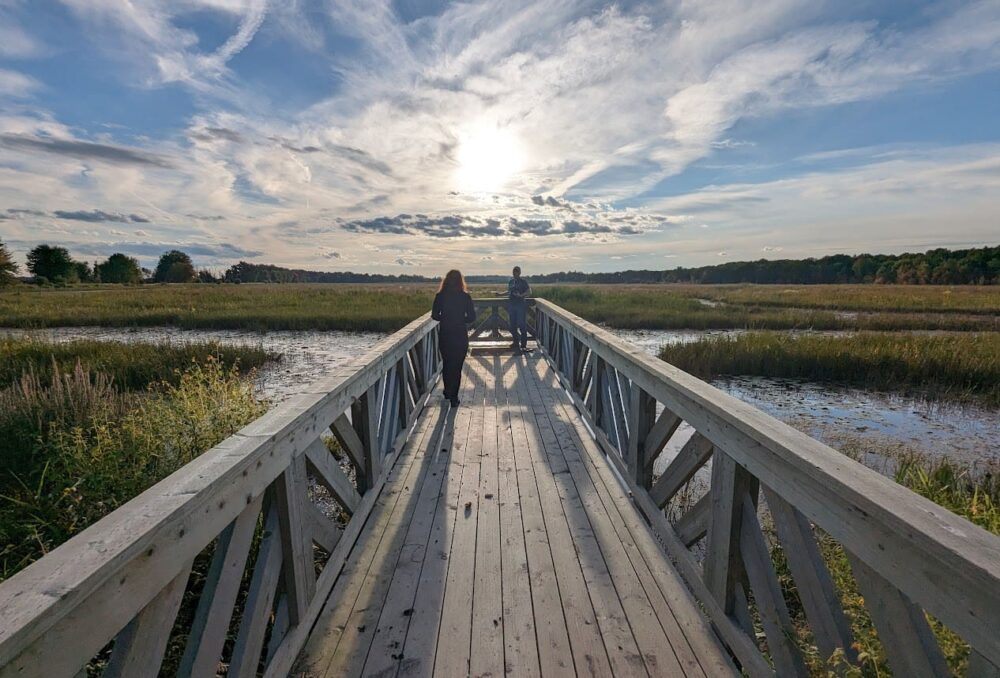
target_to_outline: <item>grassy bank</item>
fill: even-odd
[[[213,345],[179,348],[109,344],[107,353],[87,341],[79,364],[61,346],[56,363],[44,348],[30,343],[21,353],[3,345],[24,370],[13,379],[6,359],[3,363],[7,381],[0,388],[0,540],[0,580],[10,576],[262,414],[266,405],[257,399],[251,382],[241,377],[236,364],[253,363],[261,357],[256,350],[236,351],[219,361]],[[106,359],[135,349],[140,369],[130,373],[119,361]],[[85,368],[82,361],[89,359],[109,367],[110,373]],[[163,359],[158,364],[153,357],[158,352]]]
[[[974,402],[990,407],[1000,406],[1000,333],[975,333],[940,335],[906,335],[879,333],[864,333],[848,336],[792,335],[770,332],[753,332],[737,336],[708,337],[692,343],[663,346],[660,358],[701,378],[743,375],[802,379],[960,402]]]
[[[182,372],[196,362],[203,362],[207,356],[211,356],[227,369],[238,364],[243,371],[257,368],[276,357],[258,346],[229,346],[215,342],[175,343],[166,342],[130,343],[84,340],[55,343],[29,337],[0,337],[0,389],[17,381],[26,373],[33,373],[41,383],[49,384],[56,372],[71,373],[78,362],[85,371],[100,374],[122,389],[134,391],[143,389],[158,382],[178,383]]]
[[[538,285],[534,292],[591,321],[625,329],[712,329],[927,330],[983,331],[1000,330],[1000,293],[990,288],[928,288],[869,286],[788,287],[664,285]],[[394,331],[428,310],[434,293],[434,285],[255,284],[251,285],[151,285],[139,287],[101,287],[58,289],[37,289],[24,286],[0,293],[0,325],[20,328],[93,325],[110,326],[174,326],[193,329],[314,330]],[[478,286],[472,290],[476,296],[488,296],[500,286]]]
[[[997,315],[1000,311],[1000,286],[925,286],[903,285],[680,285],[675,289],[681,294],[732,304],[766,307],[790,307],[850,311],[892,313],[941,313]]]
[[[927,498],[995,534],[1000,534],[1000,473],[973,473],[971,469],[946,460],[933,460],[895,445],[875,447],[861,438],[839,439],[836,446],[847,455],[856,457],[873,452],[889,460],[895,468],[893,475],[896,482]],[[841,602],[849,622],[860,659],[860,666],[849,666],[841,657],[827,658],[821,656],[814,643],[802,605],[797,594],[792,593],[785,596],[797,635],[797,639],[812,676],[840,675],[863,677],[875,677],[892,675],[881,643],[843,548],[829,536],[817,530],[820,550],[841,595]],[[969,646],[958,636],[933,618],[929,618],[933,631],[953,675],[968,675]],[[767,530],[773,547],[772,556],[783,590],[791,591],[793,582],[784,553],[777,541],[772,527],[768,525]]]

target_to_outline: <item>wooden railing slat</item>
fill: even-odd
[[[654,464],[656,459],[682,422],[682,418],[667,408],[664,408],[647,435],[644,446],[646,453],[646,462],[650,467]]]
[[[346,415],[342,413],[334,421],[329,428],[337,439],[341,447],[359,472],[363,474],[365,468],[364,445],[353,425]]]
[[[711,503],[711,517],[707,538],[704,568],[704,578],[707,588],[728,614],[734,610],[733,586],[742,579],[744,570],[739,543],[743,513],[742,501],[744,495],[749,495],[755,501],[759,482],[729,456],[720,453],[715,455],[712,464],[712,480],[710,489]]]
[[[636,483],[643,487],[649,486],[652,476],[652,467],[646,463],[646,455],[645,441],[655,422],[656,416],[656,401],[635,384],[631,384],[629,395],[630,404],[629,409],[630,423],[628,437],[628,450],[626,455],[628,467]]]
[[[817,545],[811,526],[802,514],[764,485],[762,489],[801,601],[819,650],[824,660],[829,658],[839,648],[849,662],[857,662],[857,653],[853,646],[853,638],[848,621],[841,606],[840,597]]]
[[[713,449],[712,442],[696,431],[669,464],[663,473],[650,490],[650,496],[658,506],[664,507],[675,494],[691,479],[698,470],[704,466],[712,455]]]
[[[674,524],[674,528],[685,547],[689,547],[707,534],[711,518],[711,494],[707,493],[694,503]]]
[[[272,607],[282,568],[283,555],[277,508],[272,500],[265,513],[264,529],[247,596],[228,672],[228,678],[250,678],[256,676],[265,637],[271,617]]]
[[[103,675],[108,678],[154,678],[158,675],[171,630],[185,592],[193,561],[184,566],[181,571],[116,637],[110,660]],[[53,653],[59,653],[61,648],[53,647]]]
[[[848,550],[846,551],[860,591],[864,597],[866,607],[870,613],[890,667],[895,675],[911,678],[945,678],[951,676],[947,664],[927,621],[924,611],[910,600],[906,595]]]
[[[307,449],[305,453],[308,466],[314,473],[316,480],[326,488],[344,507],[348,513],[354,513],[361,500],[361,496],[336,462],[323,440],[318,438]]]
[[[179,676],[211,677],[216,675],[220,658],[256,527],[263,498],[263,495],[252,501],[225,531],[219,536],[198,605],[178,672]]]
[[[771,657],[779,676],[809,676],[794,639],[795,633],[779,582],[775,573],[768,546],[758,524],[756,507],[748,494],[742,494],[742,517],[740,525],[740,549],[747,576],[767,639]]]

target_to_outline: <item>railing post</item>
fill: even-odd
[[[726,614],[741,617],[745,611],[737,608],[737,587],[741,587],[745,596],[746,586],[745,569],[741,558],[740,539],[743,514],[743,496],[748,495],[756,507],[759,481],[744,468],[717,448],[712,458],[711,499],[711,515],[707,539],[704,566],[704,581],[709,592],[719,603]]]
[[[647,458],[645,441],[655,421],[656,415],[656,401],[633,381],[631,385],[629,397],[630,402],[629,409],[628,442],[627,464],[631,475],[639,486],[648,488],[652,481],[652,466]]]
[[[353,426],[361,442],[363,453],[363,468],[358,469],[357,480],[359,492],[363,493],[373,486],[380,472],[380,457],[378,453],[378,430],[379,382],[371,387],[357,400],[351,405]]]

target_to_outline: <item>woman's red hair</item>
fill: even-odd
[[[442,280],[439,287],[439,292],[449,290],[456,290],[464,292],[468,291],[462,274],[458,269],[449,270]]]

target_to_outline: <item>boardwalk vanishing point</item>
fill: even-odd
[[[437,324],[425,315],[377,344],[367,355],[330,373],[0,585],[0,676],[156,676],[167,667],[181,676],[739,676],[808,676],[786,601],[800,601],[817,652],[858,661],[851,629],[816,539],[820,534],[842,545],[895,676],[950,675],[927,618],[931,616],[971,644],[968,676],[1000,677],[1000,539],[822,444],[540,298],[533,309],[534,353],[515,354],[495,348],[505,329],[503,302],[483,300],[471,340],[484,343],[467,360],[459,408],[440,398]],[[779,578],[771,553],[780,544],[787,573]]]

